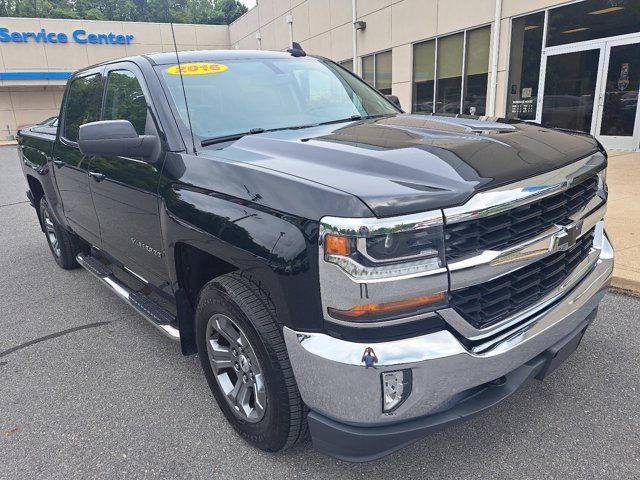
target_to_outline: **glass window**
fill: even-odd
[[[439,113],[485,115],[489,65],[489,56],[491,27],[487,26],[415,44],[413,52],[413,113]],[[464,86],[464,104],[461,103]]]
[[[194,134],[201,139],[241,133],[259,128],[266,129],[288,128],[346,119],[356,115],[363,116],[389,115],[397,112],[389,102],[363,82],[334,64],[310,57],[296,58],[229,60],[224,62],[225,69],[218,69],[216,74],[188,75],[183,76],[185,90],[183,94],[180,76],[176,74],[175,65],[160,65],[157,69],[171,96],[184,126],[188,125],[185,103],[185,94],[189,105],[189,114]]]
[[[370,85],[375,88],[375,55],[370,55],[362,58],[362,78]]]
[[[512,23],[511,46],[509,69],[509,86],[507,102],[507,117],[528,120],[536,119],[537,102],[544,24],[544,11],[531,15],[515,18]]]
[[[462,72],[463,46],[464,34],[460,33],[438,39],[438,55],[436,97],[436,111],[442,113],[459,113],[462,84]]]
[[[640,31],[640,0],[588,0],[549,10],[549,17],[547,41],[547,46],[553,46],[619,35],[631,33]]]
[[[413,112],[418,112],[433,113],[433,108],[435,62],[435,39],[414,45],[413,70]]]
[[[102,95],[102,78],[100,74],[95,74],[84,77],[80,77],[72,81],[67,92],[67,98],[64,115],[64,138],[77,143],[80,125],[100,120],[100,115]]]
[[[392,91],[392,51],[387,51],[376,55],[375,82],[375,86],[382,94],[389,95]]]
[[[640,88],[640,49],[637,44],[631,44],[611,47],[606,79],[600,135],[623,136],[632,136],[634,132],[635,121],[638,101],[638,92]]]
[[[385,95],[392,93],[392,51],[387,51],[380,53],[362,57],[362,66],[363,68],[362,77],[365,81]]]
[[[465,92],[463,109],[461,113],[475,115],[485,115],[489,65],[489,58],[490,36],[491,28],[488,26],[467,32],[467,44],[465,66],[465,80],[464,84]]]
[[[600,53],[599,49],[595,49],[548,56],[547,62],[542,113],[542,125],[589,132],[591,127],[595,93],[598,63]]]
[[[337,63],[340,65],[350,71],[353,72],[353,61],[352,59],[348,59]]]
[[[132,72],[124,70],[110,72],[108,76],[105,103],[104,115],[103,120],[126,120],[130,121],[140,136],[145,134],[147,114],[147,103],[140,85],[136,77]]]

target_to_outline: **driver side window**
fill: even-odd
[[[108,77],[103,120],[126,120],[130,121],[139,135],[145,135],[147,116],[147,103],[142,89],[138,80],[132,72],[125,70],[110,71]]]

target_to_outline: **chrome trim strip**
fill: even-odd
[[[603,219],[606,212],[606,204],[598,197],[600,206],[584,217],[567,226],[554,225],[544,232],[519,244],[502,251],[488,250],[470,258],[452,262],[448,264],[450,274],[450,289],[453,291],[488,281],[511,272],[559,251],[564,248],[558,241],[567,230],[576,229],[580,230],[577,239],[586,234]]]
[[[424,319],[437,317],[436,312],[427,312],[427,313],[390,320],[374,322],[351,322],[337,319],[327,316],[327,321],[340,325],[352,327],[365,328],[376,328],[404,324],[410,322]]]
[[[463,205],[449,208],[443,210],[445,218],[447,224],[463,222],[504,212],[525,204],[562,192],[587,177],[605,168],[607,159],[603,154],[598,152],[559,169],[518,182],[509,184],[492,190],[478,193]]]
[[[175,341],[180,341],[180,335],[179,330],[171,325],[157,324],[149,313],[132,303],[130,297],[131,291],[122,283],[110,273],[99,271],[93,268],[82,253],[76,256],[77,262],[90,273],[113,291],[117,296],[128,304],[138,313],[167,337]]]
[[[507,374],[535,357],[563,339],[581,325],[597,306],[604,295],[613,270],[613,253],[609,242],[603,234],[603,246],[600,257],[591,271],[571,292],[558,302],[532,317],[527,325],[517,328],[487,351],[480,353],[470,351],[448,330],[405,339],[386,342],[350,342],[319,333],[297,332],[285,326],[283,333],[292,367],[303,401],[312,409],[333,419],[355,425],[378,425],[416,418],[449,408],[461,393]],[[381,373],[406,368],[412,369],[412,393],[398,409],[389,415],[382,412]],[[362,359],[365,348],[373,348],[378,360],[374,368],[365,368]]]
[[[341,235],[368,237],[383,234],[405,231],[443,224],[442,210],[435,210],[420,213],[394,217],[384,218],[371,217],[367,218],[350,218],[325,216],[320,221],[321,237],[321,241],[327,233],[335,233]]]

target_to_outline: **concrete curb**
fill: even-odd
[[[638,281],[622,277],[614,274],[612,278],[611,285],[611,289],[612,291],[636,297],[640,297],[640,281]]]

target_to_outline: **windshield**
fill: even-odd
[[[157,67],[166,84],[185,127],[189,125],[184,96],[186,96],[193,133],[199,140],[254,131],[307,126],[344,119],[394,114],[398,111],[382,96],[362,81],[332,63],[312,58],[249,59],[181,64],[185,91],[183,96],[178,65],[165,65]]]

